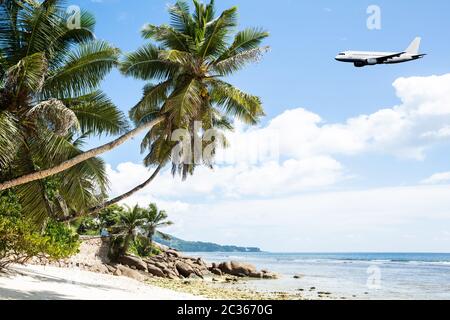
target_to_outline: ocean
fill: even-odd
[[[190,253],[190,255],[201,257],[208,262],[239,261],[253,264],[259,269],[265,269],[278,273],[283,276],[278,280],[247,280],[237,286],[261,292],[277,292],[302,293],[304,297],[311,299],[319,298],[319,295],[332,299],[377,299],[390,300],[394,299],[419,300],[450,300],[450,254],[425,253],[273,253]],[[296,275],[301,278],[294,279]]]

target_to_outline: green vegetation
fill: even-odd
[[[155,234],[167,240],[170,240],[170,236],[162,232],[157,230],[158,229],[164,227],[173,225],[173,222],[167,220],[168,216],[165,210],[158,210],[156,204],[150,204],[148,209],[144,211],[144,216],[146,223],[145,229],[147,234],[146,237],[150,243],[151,247],[153,239]]]
[[[113,238],[110,252],[111,256],[116,258],[129,252],[142,257],[146,257],[151,255],[160,253],[159,248],[152,243],[155,235],[168,240],[171,237],[157,229],[174,224],[167,220],[167,214],[164,210],[159,210],[156,204],[150,204],[148,208],[142,208],[136,205],[132,208],[125,206],[114,205],[101,211],[95,217],[89,216],[78,219],[72,223],[72,229],[77,231],[81,235],[87,235],[98,236],[104,231]]]
[[[110,228],[110,232],[112,235],[111,256],[116,257],[124,255],[129,251],[142,257],[160,253],[159,249],[153,245],[152,240],[155,233],[161,234],[167,238],[169,237],[156,229],[173,224],[169,221],[166,221],[167,215],[165,211],[159,211],[155,204],[151,204],[148,209],[141,208],[137,205],[122,212],[118,216],[117,223]]]
[[[0,195],[0,271],[13,263],[25,263],[34,257],[39,256],[45,257],[51,260],[57,260],[69,257],[78,252],[79,244],[78,235],[62,223],[53,220],[49,220],[43,229],[37,228],[33,222],[22,214],[21,208],[14,194],[10,192]]]
[[[148,257],[154,255],[158,255],[162,253],[158,246],[156,246],[147,239],[145,238],[139,237],[134,240],[131,244],[129,250],[129,252],[140,257]]]
[[[128,251],[130,244],[137,238],[139,230],[143,228],[145,224],[145,221],[143,211],[138,205],[132,208],[127,207],[128,210],[120,213],[118,217],[117,223],[111,227],[112,238],[111,255],[114,257],[125,255]]]
[[[55,166],[82,153],[81,147],[88,137],[104,135],[116,135],[127,130],[127,119],[98,87],[105,76],[118,62],[120,51],[109,44],[95,39],[94,32],[95,18],[87,12],[81,12],[80,28],[70,30],[67,26],[67,15],[61,1],[7,1],[0,2],[0,182]],[[27,181],[14,187],[14,191],[25,215],[42,226],[48,217],[56,218],[82,212],[95,205],[106,196],[107,180],[103,160],[92,158],[68,169],[62,174],[56,174],[43,180]]]
[[[152,243],[155,236],[167,241],[169,237],[156,229],[172,224],[165,213],[153,205],[146,209],[138,207],[125,209],[115,204],[147,186],[165,166],[172,164],[172,173],[178,173],[185,179],[200,164],[212,167],[216,148],[228,146],[221,132],[233,129],[233,120],[238,119],[247,124],[256,124],[264,114],[260,99],[236,88],[223,80],[256,60],[268,49],[260,46],[269,33],[253,27],[236,33],[238,8],[234,7],[216,15],[213,0],[206,4],[193,0],[193,12],[186,1],[178,1],[169,9],[170,25],[147,25],[142,33],[144,38],[153,41],[120,59],[120,50],[106,42],[97,40],[94,35],[95,18],[89,13],[82,10],[79,28],[68,28],[68,17],[62,0],[0,0],[0,268],[14,262],[24,262],[37,255],[45,255],[52,259],[67,257],[78,250],[78,238],[74,231],[83,234],[97,234],[107,229],[114,237],[112,254],[119,255],[131,251],[141,255],[155,254],[156,250]],[[141,144],[145,166],[157,168],[147,181],[126,193],[108,201],[108,181],[103,160],[97,157],[143,132],[147,133]],[[147,81],[142,99],[130,110],[129,115],[136,128],[128,132],[128,120],[99,88],[106,75],[117,65],[124,75]],[[192,138],[201,138],[196,122],[201,122],[203,130],[213,130],[216,137],[201,145],[202,152],[208,149],[211,156],[195,160],[188,156],[178,163],[172,157],[172,150],[185,142],[172,141],[172,132],[181,129],[186,130]],[[120,137],[97,148],[84,151],[83,146],[88,139],[105,135]],[[70,228],[61,222],[73,221]]]

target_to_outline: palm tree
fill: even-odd
[[[140,230],[146,223],[146,219],[144,215],[144,210],[137,205],[132,208],[128,207],[124,212],[120,212],[118,216],[118,220],[117,224],[112,227],[112,233],[114,238],[113,243],[117,243],[118,245],[117,251],[118,255],[125,255],[130,247],[130,243],[134,241]]]
[[[93,31],[95,20],[93,16],[87,12],[81,12],[79,27],[73,29],[68,27],[66,22],[69,18],[62,6],[62,0],[0,0],[0,191],[12,188],[27,189],[26,193],[40,194],[45,183],[40,180],[59,174],[116,147],[150,127],[152,123],[148,123],[127,133],[128,126],[123,115],[98,87],[105,76],[117,63],[119,50],[105,42],[96,40]],[[111,135],[124,134],[117,139],[99,147],[83,152],[67,142],[66,135],[77,130],[87,136],[107,134]],[[35,151],[45,156],[44,161],[38,164],[34,159]],[[85,163],[80,166],[86,171],[92,164]],[[30,200],[31,208],[36,203]]]
[[[169,10],[171,21],[170,25],[155,26],[149,24],[142,31],[144,38],[156,41],[158,46],[150,42],[135,52],[127,55],[120,68],[123,74],[147,81],[156,81],[145,86],[142,99],[129,113],[136,126],[151,124],[151,129],[146,135],[141,145],[142,152],[149,151],[144,161],[147,167],[156,166],[155,170],[148,180],[128,192],[92,209],[89,213],[95,213],[108,206],[123,200],[150,184],[162,168],[171,161],[171,151],[178,143],[170,141],[172,132],[177,129],[185,129],[195,136],[194,122],[201,121],[203,129],[232,130],[232,117],[251,125],[256,124],[264,114],[260,99],[255,96],[245,93],[221,79],[235,73],[250,63],[258,60],[269,48],[259,46],[268,33],[258,28],[249,28],[234,34],[234,41],[228,42],[237,24],[237,7],[227,9],[216,18],[213,0],[207,5],[201,4],[198,0],[193,0],[195,9],[192,14],[186,1],[177,1]],[[172,173],[179,172],[185,179],[188,174],[193,174],[196,165],[187,161],[176,164],[172,161]],[[209,159],[206,164],[211,166]]]
[[[165,210],[159,210],[155,204],[150,204],[148,209],[144,211],[144,217],[145,221],[144,230],[145,228],[147,238],[149,242],[149,246],[151,247],[153,242],[153,238],[156,233],[158,233],[165,238],[171,238],[166,234],[156,229],[173,225],[172,221],[167,220],[168,216]]]
[[[67,15],[59,0],[2,0],[0,4],[0,172],[1,190],[13,187],[24,212],[41,222],[49,215],[67,215],[69,211],[82,212],[99,202],[99,195],[106,193],[107,180],[103,161],[93,157],[68,168],[63,177],[58,171],[49,180],[22,179],[20,183],[9,184],[8,180],[41,172],[84,154],[81,147],[85,140],[91,136],[123,134],[127,129],[127,122],[124,116],[98,87],[105,76],[117,63],[120,51],[105,42],[96,40],[93,31],[96,19],[87,12],[81,12],[79,28],[72,29],[67,26]]]

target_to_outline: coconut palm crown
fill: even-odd
[[[269,49],[260,45],[269,34],[260,28],[249,28],[237,33],[233,32],[237,25],[237,8],[233,7],[216,16],[213,0],[206,4],[193,0],[193,13],[186,1],[177,1],[173,6],[169,7],[170,25],[146,25],[142,32],[143,37],[152,41],[136,51],[127,55],[120,67],[125,75],[152,82],[145,86],[142,99],[130,112],[130,118],[138,125],[162,116],[166,119],[152,128],[143,139],[141,146],[142,152],[148,152],[144,161],[147,166],[165,164],[171,159],[170,152],[177,143],[170,140],[172,132],[177,129],[184,129],[189,131],[192,136],[200,133],[194,130],[194,122],[201,121],[203,130],[214,129],[232,129],[233,118],[238,119],[247,124],[256,124],[264,114],[260,98],[244,92],[226,82],[223,78],[231,75],[240,70],[249,63],[255,62]],[[194,170],[196,164],[185,162],[173,164],[173,173],[180,172],[184,178]]]
[[[104,41],[95,40],[94,32],[95,18],[87,12],[81,11],[78,17],[79,24],[72,27],[68,22],[71,18],[60,0],[2,0],[0,4],[0,182],[51,167],[82,153],[81,146],[86,139],[94,135],[114,135],[122,133],[128,128],[125,117],[98,87],[105,76],[117,63],[120,51]],[[24,212],[40,221],[51,215],[67,214],[71,211],[81,212],[98,202],[97,196],[105,192],[107,184],[104,164],[99,158],[92,158],[64,172],[64,177],[60,174],[45,180],[34,181],[14,188]]]
[[[167,212],[163,210],[159,210],[156,204],[153,203],[149,205],[148,209],[144,210],[143,212],[145,219],[145,223],[144,228],[145,232],[146,230],[147,238],[152,245],[154,235],[157,233],[166,239],[170,239],[170,236],[158,230],[160,228],[167,227],[173,225],[173,222],[168,220],[168,216]]]

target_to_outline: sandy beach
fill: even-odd
[[[33,266],[13,266],[7,274],[0,274],[0,300],[65,300],[69,299],[80,300],[195,300],[204,299],[203,297],[162,288],[145,284],[129,278],[106,275],[84,271],[77,269],[65,269],[53,267]]]

